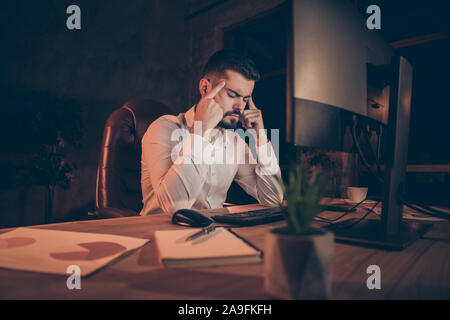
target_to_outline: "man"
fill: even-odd
[[[145,215],[150,213],[165,212],[171,215],[176,211],[183,208],[204,209],[222,207],[233,179],[262,205],[278,205],[282,200],[283,194],[277,179],[281,177],[280,170],[273,148],[265,133],[261,111],[255,105],[251,97],[255,83],[261,77],[253,61],[232,51],[222,50],[212,56],[205,67],[202,78],[199,83],[201,100],[187,111],[176,116],[167,115],[159,118],[150,125],[142,140],[142,171],[141,180],[144,206],[140,214]],[[226,129],[235,129],[239,121],[255,140],[257,159],[253,157],[247,144],[235,131]]]

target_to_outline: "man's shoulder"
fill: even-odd
[[[154,121],[152,123],[150,126],[153,125],[162,126],[160,125],[167,126],[178,126],[182,125],[182,118],[181,120],[182,114],[181,114],[177,116],[173,115],[165,115],[161,116]]]
[[[179,114],[178,116],[172,115],[165,115],[161,116],[152,122],[147,129],[143,139],[149,136],[159,136],[163,135],[164,136],[171,135],[174,130],[184,128],[183,119],[183,114]]]

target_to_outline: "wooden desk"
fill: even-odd
[[[151,241],[145,246],[118,260],[87,278],[81,279],[81,290],[68,290],[66,284],[67,276],[50,275],[37,273],[0,269],[0,299],[202,299],[274,299],[264,291],[264,264],[191,269],[168,269],[158,264],[155,243]],[[450,250],[449,235],[450,225],[447,221],[436,224],[432,231],[403,251],[393,252],[336,243],[333,267],[333,299],[450,299]],[[182,228],[171,224],[167,215],[152,215],[154,216],[118,218],[114,219],[85,221],[36,226],[35,228],[57,230],[77,231],[141,237],[153,240],[154,230]],[[278,222],[274,224],[233,229],[239,234],[247,238],[257,246],[264,249],[264,237],[267,230],[284,223]],[[366,284],[367,277],[366,268],[373,263],[381,267],[381,290],[368,290]],[[214,211],[240,211],[247,209],[260,208],[259,204],[219,209]],[[339,215],[339,213],[321,213],[330,217]],[[350,213],[350,218],[360,215],[364,212]],[[2,229],[1,234],[11,229]]]

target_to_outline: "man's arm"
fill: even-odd
[[[244,156],[246,158],[240,161],[246,163],[239,164],[237,173],[234,180],[249,194],[257,200],[260,204],[268,206],[275,206],[280,204],[283,199],[283,191],[277,179],[281,179],[281,173],[276,156],[273,150],[271,143],[269,142],[257,148],[258,159],[255,160],[247,144],[240,138],[238,138],[243,145],[237,148],[240,150],[245,149]]]
[[[241,115],[241,122],[244,128],[250,131],[256,140],[257,159],[257,163],[254,159],[246,143],[242,139],[238,139],[242,146],[237,150],[246,150],[242,153],[245,155],[244,164],[240,164],[236,175],[235,180],[245,191],[251,195],[261,204],[271,206],[280,204],[283,199],[283,191],[277,179],[281,179],[281,173],[275,153],[272,146],[265,133],[261,110],[256,107],[251,97],[248,102],[249,109],[243,111]]]
[[[199,161],[196,161],[196,156],[192,150],[193,141],[202,144],[205,149],[209,142],[200,136],[185,132],[184,144],[177,146],[178,141],[172,141],[175,130],[185,130],[179,128],[175,123],[164,117],[161,117],[150,125],[142,141],[142,165],[148,172],[153,191],[158,202],[163,211],[169,214],[173,214],[176,211],[183,208],[191,208],[197,199],[205,180],[207,172],[207,167]]]
[[[225,86],[225,82],[221,82],[198,102],[194,120],[202,123],[202,134],[196,134],[192,131],[177,134],[176,130],[182,130],[173,122],[163,117],[155,121],[149,128],[142,141],[142,164],[148,171],[155,195],[161,208],[167,213],[172,214],[176,211],[183,208],[191,208],[200,193],[208,171],[208,166],[202,159],[203,155],[213,148],[203,136],[208,136],[209,129],[214,128],[224,115],[221,108],[214,100],[217,93]],[[177,138],[184,136],[184,142],[181,149],[175,147]]]

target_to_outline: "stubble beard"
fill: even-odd
[[[224,120],[227,117],[233,114],[235,114],[240,115],[240,114],[239,110],[231,110],[233,111],[228,111],[224,116],[222,120],[216,125],[225,129],[236,129],[239,122],[239,120],[235,118],[230,118],[228,121]]]

